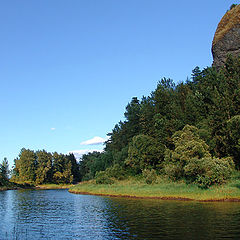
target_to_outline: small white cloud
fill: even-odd
[[[52,127],[54,128],[51,128],[52,131],[56,130],[56,128]]]
[[[84,141],[79,144],[83,145],[99,145],[104,143],[107,139],[105,139],[101,137],[96,136],[91,139]]]
[[[93,149],[83,149],[81,150],[77,150],[69,151],[68,154],[73,153],[77,160],[81,159],[84,154],[86,154],[91,153],[96,151],[97,152],[103,152],[103,150]]]

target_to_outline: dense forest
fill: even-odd
[[[84,155],[78,164],[73,154],[67,155],[55,153],[49,153],[44,150],[35,152],[27,149],[22,149],[17,159],[12,174],[12,180],[39,183],[68,183],[95,179],[97,183],[110,183],[116,179],[120,180],[129,176],[143,176],[148,183],[152,183],[156,175],[162,175],[174,181],[181,179],[189,183],[194,183],[201,187],[206,187],[216,184],[221,184],[231,177],[232,171],[240,169],[240,58],[229,57],[222,68],[207,67],[201,71],[197,66],[192,72],[191,78],[176,85],[172,79],[164,78],[159,81],[155,90],[148,96],[143,96],[141,100],[133,96],[132,101],[126,105],[125,120],[117,123],[109,135],[109,139],[105,144],[104,153],[95,152]]]
[[[104,153],[90,153],[84,156],[79,164],[81,181],[96,178],[97,183],[106,183],[130,175],[137,175],[141,174],[150,181],[157,174],[164,175],[173,180],[183,179],[187,182],[195,183],[206,188],[211,185],[224,183],[230,177],[233,170],[240,168],[240,58],[229,57],[223,67],[218,69],[211,67],[201,70],[197,66],[192,72],[191,79],[176,85],[172,79],[163,78],[159,82],[156,89],[147,97],[143,96],[141,100],[134,97],[126,107],[125,115],[125,121],[120,121],[109,134],[109,139],[106,144]]]

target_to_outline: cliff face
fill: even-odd
[[[213,62],[213,66],[218,67],[224,64],[225,60],[230,53],[233,56],[240,56],[240,5],[237,5],[232,9],[227,12],[223,17],[218,25],[213,41],[212,46]]]

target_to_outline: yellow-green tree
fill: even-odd
[[[44,150],[40,151],[37,151],[36,153],[37,161],[36,178],[36,183],[39,184],[48,183],[52,181],[52,154],[47,152]]]

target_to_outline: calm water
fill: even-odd
[[[71,194],[66,190],[39,190],[35,191],[30,190],[26,191],[10,191],[0,192],[0,239],[75,239],[181,239],[240,239],[240,203],[204,203],[152,200],[144,200],[113,198]]]

